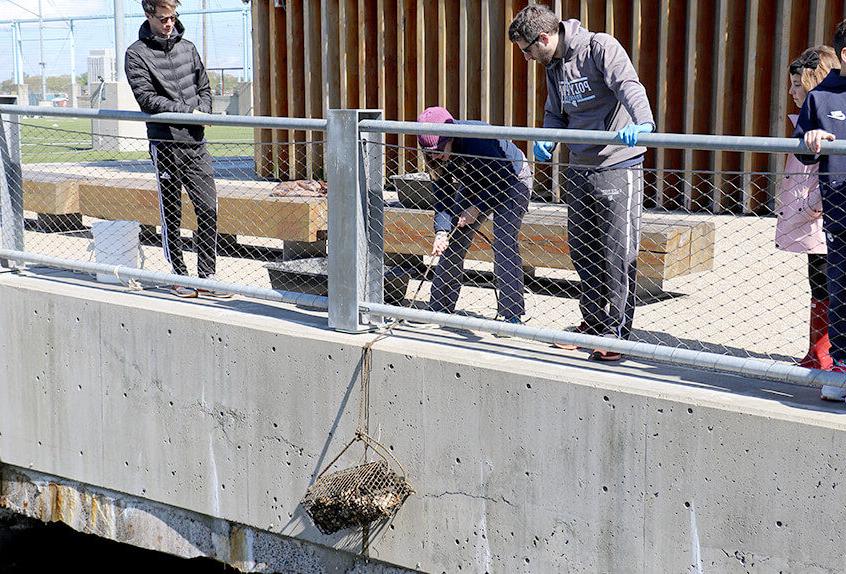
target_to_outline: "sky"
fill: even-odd
[[[208,15],[208,67],[242,67],[243,61],[242,17],[240,13]],[[76,74],[87,72],[87,59],[90,49],[114,48],[114,22],[109,20],[75,21],[74,28],[76,43]],[[69,74],[71,69],[70,55],[69,28],[65,23],[45,23],[44,36],[44,58],[47,76]],[[44,18],[114,14],[114,0],[41,0]],[[24,72],[30,75],[40,75],[39,27],[37,23],[22,24]],[[0,20],[8,20],[38,18],[39,0],[0,0]],[[0,81],[13,78],[13,36],[10,24],[0,24]],[[187,15],[180,19],[186,27],[186,37],[201,49],[201,16]],[[144,20],[140,18],[126,18],[124,41],[127,46],[137,39],[138,29]],[[207,0],[208,9],[240,9],[245,6],[241,0]],[[125,16],[142,13],[140,0],[116,0],[123,2]],[[201,0],[182,0],[179,12],[201,9]],[[240,72],[227,72],[237,76]]]

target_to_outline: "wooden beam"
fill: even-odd
[[[293,117],[304,117],[306,113],[305,82],[305,61],[304,57],[305,39],[303,12],[303,3],[299,2],[287,2],[285,11],[288,58],[287,72],[288,76],[288,108],[287,113]],[[300,179],[305,177],[306,157],[305,150],[306,132],[302,130],[294,130],[289,155],[289,165],[288,174],[291,179]]]
[[[321,0],[306,0],[304,4],[304,28],[308,31],[307,40],[305,44],[305,67],[309,70],[305,77],[306,103],[306,116],[310,118],[323,118],[322,42],[320,34],[321,30]],[[309,179],[318,178],[323,179],[323,147],[321,143],[314,143],[324,140],[325,133],[321,131],[309,131],[306,135],[309,143],[306,150],[306,174]]]
[[[460,110],[460,83],[457,79],[456,72],[460,67],[459,41],[460,29],[460,17],[461,7],[459,2],[455,0],[449,0],[444,7],[446,23],[444,30],[444,48],[446,56],[446,73],[442,77],[446,79],[446,99],[443,104],[454,114]]]
[[[405,50],[405,64],[402,69],[404,74],[408,75],[411,70],[417,71],[417,63],[419,59],[417,37],[417,0],[402,0],[405,4],[405,12],[403,20],[405,24],[404,36]],[[417,81],[413,78],[407,78],[404,84],[404,90],[405,120],[414,121],[419,113],[417,97],[418,91]],[[413,171],[418,171],[416,144],[414,136],[404,136],[404,144],[406,148],[406,169]]]
[[[817,45],[831,42],[827,38],[828,32],[825,28],[825,15],[827,11],[827,0],[810,0],[808,12],[808,45]]]
[[[793,18],[792,1],[788,0],[777,0],[778,5],[775,24],[776,32],[773,38],[775,46],[772,52],[773,58],[773,70],[771,74],[771,80],[770,91],[772,95],[769,122],[769,135],[775,137],[783,137],[785,133],[785,119],[787,115],[788,95],[788,66],[793,56],[790,52],[791,46],[791,23]],[[770,173],[776,173],[783,170],[785,159],[785,154],[768,154],[768,165]],[[765,202],[770,208],[774,208],[775,178],[768,178]]]
[[[504,98],[503,105],[503,124],[508,126],[513,125],[514,115],[513,103],[514,99],[514,92],[517,85],[514,79],[514,64],[517,52],[508,38],[507,33],[503,43],[503,62],[502,85],[506,87],[510,93]],[[503,8],[505,21],[507,27],[515,15],[514,0],[503,0]]]
[[[480,5],[480,29],[479,33],[480,45],[479,72],[479,104],[480,112],[479,119],[486,122],[490,122],[490,92],[491,88],[490,73],[490,48],[491,44],[490,15],[490,0],[481,0]]]
[[[406,100],[407,82],[406,78],[408,69],[407,62],[408,58],[406,44],[407,30],[406,19],[407,21],[406,4],[407,0],[396,0],[397,11],[396,15],[397,31],[396,53],[397,67],[396,84],[397,88],[397,114],[396,119],[401,121],[406,119]],[[406,173],[406,163],[407,153],[405,147],[406,136],[398,136],[397,163],[396,173],[401,174]]]
[[[670,131],[667,119],[669,106],[668,97],[668,63],[670,44],[669,40],[670,34],[669,28],[670,24],[669,13],[670,0],[659,0],[659,12],[657,16],[659,20],[658,51],[658,57],[657,61],[658,71],[656,112],[656,121],[661,127],[662,131]],[[666,174],[664,170],[666,162],[666,150],[660,148],[656,153],[656,162],[657,178],[655,184],[655,202],[660,207],[665,207],[666,203],[665,193],[666,183]]]
[[[449,82],[447,78],[448,71],[453,71],[448,68],[447,57],[447,40],[448,36],[447,31],[447,3],[443,1],[439,1],[437,7],[437,28],[440,32],[437,36],[437,44],[438,60],[437,67],[439,80],[438,87],[438,104],[449,109],[447,102],[447,86]]]
[[[505,21],[504,0],[489,0],[489,11],[488,16],[490,33],[489,64],[490,70],[488,75],[489,89],[489,121],[493,124],[501,126],[504,122],[504,100],[510,97],[510,82],[506,84],[501,83],[504,71],[504,59],[507,48],[505,43],[509,43],[507,30],[511,20]]]
[[[290,100],[289,93],[288,58],[288,42],[274,42],[270,53],[271,63],[270,116],[283,117],[288,116]],[[266,146],[264,153],[271,154],[270,160],[273,167],[273,178],[287,178],[290,165],[290,149],[288,144],[291,135],[289,130],[272,130],[272,146]],[[287,25],[285,13],[281,8],[272,7],[269,22],[271,38],[286,37]]]
[[[324,42],[321,61],[322,67],[324,114],[330,109],[337,109],[341,107],[340,86],[341,62],[340,64],[339,40],[334,42]],[[338,0],[321,0],[321,38],[339,38],[339,25]]]
[[[468,118],[469,108],[468,78],[469,70],[468,53],[469,49],[468,34],[468,12],[469,8],[468,5],[471,0],[460,0],[460,9],[459,52],[460,56],[459,69],[459,77],[458,79],[460,87],[459,116],[463,119]]]
[[[395,120],[399,118],[398,60],[398,47],[399,31],[397,19],[397,2],[390,0],[379,0],[379,13],[381,20],[379,25],[380,67],[380,106],[384,111],[386,119]],[[398,148],[399,136],[395,134],[385,134],[385,164],[386,176],[397,173],[398,165]]]
[[[695,31],[696,39],[696,58],[694,64],[696,72],[695,100],[686,100],[690,103],[700,101],[707,102],[712,98],[713,93],[714,77],[710,72],[714,66],[715,52],[710,46],[710,40],[714,35],[716,27],[716,0],[700,0],[698,14],[699,25]],[[691,167],[695,173],[691,175],[693,183],[690,209],[698,211],[711,209],[711,195],[713,188],[713,176],[709,173],[714,153],[706,150],[692,150]],[[711,128],[713,121],[713,107],[707,103],[698,107],[698,111],[693,118],[691,128],[693,133],[705,134],[712,133]]]
[[[255,115],[271,115],[271,42],[276,40],[270,33],[270,16],[272,9],[267,2],[256,2],[252,4],[253,40],[253,65],[254,69],[253,106]],[[268,147],[273,138],[272,130],[262,129],[255,129],[254,134],[254,159],[256,172],[259,177],[272,177],[273,173],[272,151]]]
[[[365,81],[363,93],[362,106],[369,109],[381,108],[379,98],[378,83],[379,69],[378,46],[379,38],[377,10],[378,0],[362,0],[365,16],[359,19],[360,27],[364,29],[365,33],[364,55],[365,59],[364,66],[359,66]]]
[[[348,108],[360,108],[360,88],[359,84],[360,78],[358,41],[359,37],[358,6],[358,0],[339,0],[339,19],[341,23],[340,28],[339,40],[341,44],[341,106]]]
[[[696,98],[697,76],[696,72],[697,44],[698,39],[696,32],[700,24],[698,20],[698,2],[690,2],[687,6],[687,20],[685,56],[685,86],[684,99],[685,103],[684,124],[684,133],[693,133],[693,123],[698,109],[694,104]],[[693,206],[693,187],[692,174],[693,150],[684,150],[683,203],[685,210],[691,210]]]

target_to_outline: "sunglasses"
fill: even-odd
[[[523,53],[527,54],[529,53],[531,48],[534,44],[538,42],[540,35],[537,35],[531,42],[524,47],[520,48]]]
[[[157,17],[159,16],[151,15],[153,17],[160,21],[160,23],[165,24],[171,21],[175,23],[180,14],[176,13],[172,14],[174,15],[169,16]]]

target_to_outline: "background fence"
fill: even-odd
[[[293,292],[330,297],[330,321],[337,327],[359,329],[361,304],[386,302],[400,308],[427,309],[437,260],[430,256],[434,237],[431,191],[427,174],[395,174],[395,164],[413,156],[419,166],[418,149],[387,143],[383,134],[446,133],[452,135],[607,142],[614,134],[493,127],[441,126],[388,122],[354,111],[340,111],[329,121],[270,118],[177,118],[206,124],[217,195],[218,256],[214,279],[235,293]],[[793,364],[806,351],[809,294],[806,256],[775,248],[775,217],[733,215],[652,207],[644,209],[638,254],[638,288],[632,341],[668,348]],[[9,196],[23,202],[14,208],[26,215],[21,252],[79,262],[96,262],[99,239],[101,251],[127,254],[120,264],[166,275],[172,271],[162,244],[160,188],[148,151],[127,152],[92,151],[86,143],[85,116],[97,113],[69,109],[49,118],[6,116],[5,128],[21,131],[22,185]],[[560,332],[580,324],[578,277],[573,269],[567,228],[574,208],[544,200],[549,191],[536,181],[527,214],[519,218],[520,277],[525,303],[524,323],[531,328]],[[494,216],[470,245],[455,313],[463,319],[502,319],[503,283],[497,283],[492,262],[498,203],[493,202]],[[642,137],[647,145],[747,150],[773,154],[800,150],[796,140],[760,138],[718,138],[653,134]],[[721,182],[727,192],[750,180],[769,186],[787,175],[782,173],[695,172],[645,169],[646,196],[657,182],[684,194],[693,177]],[[189,193],[183,190],[181,224],[188,270],[194,276],[203,243],[195,243],[197,223]],[[303,179],[288,182],[289,172],[257,176],[254,158],[278,152],[283,147],[301,167]],[[300,142],[254,142],[249,138],[254,127],[309,131],[314,139]],[[103,221],[134,221],[140,223],[140,242],[137,247],[131,229],[96,226]],[[478,173],[483,188],[498,187],[493,174]],[[545,166],[568,178],[567,165]],[[331,286],[339,302],[333,319]],[[100,112],[100,116],[116,113],[143,119],[143,114]],[[0,220],[8,239],[9,216]],[[320,156],[324,170],[307,161]],[[529,161],[525,167],[538,173],[541,166]]]

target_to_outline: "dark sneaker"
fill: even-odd
[[[174,285],[170,287],[170,293],[178,297],[183,298],[194,298],[198,297],[198,293],[195,289],[188,287],[178,285]]]

